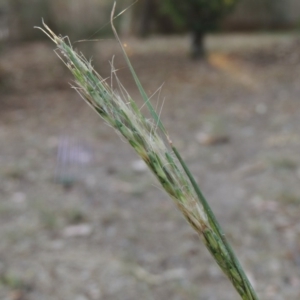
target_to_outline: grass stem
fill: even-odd
[[[142,97],[152,116],[153,120],[146,119],[133,100],[120,83],[119,87],[121,91],[119,94],[95,71],[90,62],[73,50],[72,46],[67,44],[64,38],[57,36],[46,24],[42,30],[58,47],[57,54],[73,74],[76,84],[75,88],[88,105],[92,107],[105,122],[123,136],[145,162],[184,216],[189,223],[203,239],[204,243],[220,267],[230,280],[243,300],[259,300],[252,286],[234,253],[210,207],[195,180],[178,151],[171,141],[159,116],[154,109],[133,68],[113,25],[114,13],[114,8],[111,17],[112,28],[116,38],[120,45],[129,68]],[[112,75],[119,81],[113,68]]]

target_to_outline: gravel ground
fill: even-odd
[[[229,300],[239,299],[236,293],[210,257],[202,243],[130,148],[90,110],[70,87],[71,77],[52,51],[53,45],[42,42],[12,46],[3,50],[0,56],[0,178],[0,299],[11,300],[69,299],[78,300],[174,299]],[[190,61],[187,57],[187,37],[155,38],[144,41],[129,39],[124,41],[133,64],[153,102],[161,112],[162,118],[173,140],[180,150],[197,179],[261,298],[276,300],[298,300],[300,296],[300,141],[299,128],[300,102],[300,44],[297,36],[289,34],[238,35],[210,36],[207,41],[210,54],[206,62]],[[96,44],[78,45],[88,56],[93,55],[97,69],[105,77],[110,75],[109,59],[114,55],[120,78],[132,96],[142,103],[116,44],[113,40],[104,40]],[[155,92],[163,84],[162,92]]]

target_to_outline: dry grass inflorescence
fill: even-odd
[[[96,72],[90,62],[73,50],[72,46],[54,33],[44,24],[45,29],[42,29],[57,46],[57,53],[75,77],[75,89],[92,109],[96,111],[109,126],[114,128],[134,149],[145,162],[165,190],[174,201],[189,223],[202,238],[206,246],[218,264],[231,281],[243,300],[258,299],[252,287],[212,212],[196,183],[177,150],[173,145],[158,115],[153,108],[136,75],[124,51],[125,58],[141,94],[153,118],[152,120],[147,119],[119,81],[112,65],[112,78],[110,83]],[[111,83],[114,78],[117,83],[117,91],[113,88]],[[118,36],[113,27],[117,40]]]

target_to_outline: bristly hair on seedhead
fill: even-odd
[[[163,127],[159,125],[160,120],[158,115],[152,121],[145,118],[136,104],[122,85],[120,94],[109,85],[94,69],[90,62],[73,50],[71,45],[68,45],[63,41],[67,38],[61,38],[56,35],[44,24],[48,35],[57,45],[56,53],[74,75],[76,84],[74,87],[84,100],[105,120],[107,124],[114,128],[122,137],[126,139],[129,143],[146,163],[171,197],[175,200],[179,207],[190,212],[186,213],[192,221],[194,227],[198,227],[198,231],[202,231],[208,226],[207,219],[202,207],[197,201],[197,197],[191,184],[164,138],[158,132],[157,127],[162,131],[166,132]],[[117,76],[113,67],[112,72],[113,76]],[[147,103],[151,104],[147,98]]]
[[[113,24],[115,4],[111,16],[111,26],[116,38],[119,43],[128,66],[143,99],[154,120],[148,120],[141,112],[137,105],[117,78],[116,72],[112,64],[112,77],[116,78],[119,86],[119,92],[113,89],[94,69],[90,61],[86,60],[83,55],[74,51],[70,42],[66,43],[67,38],[59,37],[43,22],[44,28],[40,28],[57,46],[56,53],[72,73],[75,79],[75,85],[73,86],[84,100],[108,125],[112,127],[132,146],[139,156],[143,159],[164,189],[174,201],[186,219],[203,240],[206,246],[220,267],[230,280],[243,300],[258,300],[254,290],[251,285],[214,215],[195,180],[178,151],[173,144],[164,127],[159,116],[154,109],[133,68]]]

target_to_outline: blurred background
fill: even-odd
[[[57,33],[70,38],[76,48],[90,58],[102,77],[109,78],[111,70],[109,62],[113,56],[120,80],[135,100],[142,106],[140,97],[128,71],[119,48],[112,35],[109,23],[113,0],[0,0],[0,274],[0,299],[11,300],[70,299],[79,300],[172,299],[231,300],[239,298],[210,256],[202,243],[152,177],[150,173],[128,145],[123,142],[80,98],[70,87],[73,83],[71,76],[53,51],[55,47],[42,32],[32,27],[41,25],[41,17]],[[199,1],[141,0],[130,7],[133,1],[118,1],[116,14],[128,8],[115,22],[127,52],[146,90],[176,145],[181,151],[217,216],[261,299],[300,299],[300,138],[299,134],[300,96],[300,2],[296,0],[221,0]]]

